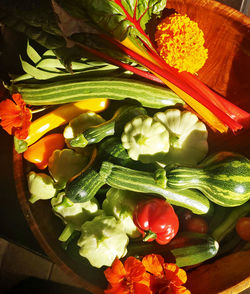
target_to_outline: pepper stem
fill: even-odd
[[[144,238],[143,239],[144,242],[148,241],[150,239],[156,239],[157,237],[156,233],[155,233],[151,231],[147,231],[145,234]]]

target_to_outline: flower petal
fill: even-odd
[[[133,290],[135,290],[131,293],[140,294],[152,294],[152,292],[149,287],[143,284],[139,283],[134,283],[133,286]]]
[[[32,116],[30,109],[26,108],[26,105],[21,96],[19,93],[11,95],[14,101],[14,103],[12,100],[8,99],[5,100],[0,103],[0,117],[1,121],[0,125],[2,126],[5,131],[12,135],[14,135],[19,139],[25,139],[28,135],[28,131],[30,124],[30,123]]]
[[[32,116],[30,111],[31,110],[27,109],[23,113],[22,119],[21,126],[16,126],[18,127],[14,128],[14,132],[15,136],[19,139],[26,139],[28,135]]]
[[[159,290],[158,294],[191,294],[191,293],[186,287],[182,286],[177,286],[171,283],[170,283],[168,287],[162,288],[164,289]]]
[[[147,272],[148,272],[154,275],[159,276],[163,276],[164,272],[163,273],[163,268],[164,260],[162,256],[155,254],[151,254],[146,256],[145,256],[142,261],[143,264]]]
[[[131,256],[127,258],[124,264],[124,267],[131,280],[135,282],[140,282],[143,278],[143,277],[146,272],[145,268],[141,261]]]
[[[177,286],[179,286],[183,284],[187,281],[187,276],[185,271],[177,266],[176,264],[170,263],[165,263],[164,266],[164,270],[166,279],[170,281],[176,285]]]
[[[117,258],[116,258],[111,267],[110,267],[104,271],[105,276],[107,280],[108,280],[111,285],[121,283],[126,275],[126,272],[124,267],[121,261]]]
[[[114,286],[116,287],[112,287],[105,290],[104,291],[105,294],[128,294],[130,293],[129,290],[123,289],[125,288],[118,286]]]
[[[20,106],[24,106],[26,105],[22,98],[21,94],[19,93],[14,93],[16,94],[12,94],[12,98],[17,105]]]
[[[176,286],[176,290],[177,292],[175,293],[180,294],[191,294],[191,293],[186,287],[182,286]]]
[[[6,99],[0,103],[0,113],[1,125],[5,131],[12,135],[13,122],[19,114],[20,110],[20,109],[14,102],[9,99]]]

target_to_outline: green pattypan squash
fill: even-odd
[[[43,173],[37,173],[33,171],[30,171],[28,175],[28,188],[31,195],[32,196],[28,199],[32,204],[41,199],[45,200],[54,197],[57,191],[55,187],[54,186],[54,182],[52,178],[48,175]]]
[[[81,228],[81,235],[79,239],[77,244],[80,248],[79,252],[81,256],[87,258],[92,266],[99,268],[103,266],[111,266],[116,257],[119,259],[125,256],[127,252],[127,247],[129,240],[128,236],[126,234],[123,230],[123,225],[112,216],[108,216],[102,215],[96,217],[92,220],[84,223]]]

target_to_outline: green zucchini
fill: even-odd
[[[209,233],[213,232],[214,231],[216,227],[218,227],[221,223],[226,217],[234,208],[220,206],[218,205],[214,205],[214,212],[209,223]]]
[[[91,167],[85,172],[75,178],[66,185],[65,193],[67,197],[68,198],[73,202],[77,203],[84,202],[91,200],[105,183],[105,175],[102,173],[100,173],[93,168]]]
[[[126,150],[122,145],[121,141],[119,137],[112,136],[103,140],[99,145],[98,148],[98,158],[99,156],[101,161],[104,158],[109,161],[119,164],[123,165],[123,161],[125,166],[132,161],[129,156]]]
[[[176,265],[180,267],[188,266],[197,264],[205,261],[213,257],[217,254],[219,247],[218,242],[211,237],[209,237],[207,241],[202,244],[189,246],[183,249],[184,248],[178,248],[171,250],[172,254],[175,256],[176,260]]]
[[[149,193],[153,195],[158,195],[164,197],[169,203],[189,209],[194,213],[199,214],[204,214],[208,212],[210,208],[210,201],[198,191],[192,190],[178,191],[164,187],[166,180],[162,179],[166,172],[160,172],[157,169],[156,173],[136,170],[111,163],[107,161],[103,161],[99,172],[92,170],[91,172],[94,176],[92,180],[89,171],[85,176],[85,172],[79,177],[76,178],[66,186],[66,195],[72,202],[84,202],[91,199],[102,185],[107,184],[112,187],[119,189],[121,189],[143,193]]]
[[[197,189],[203,193],[206,197],[216,204],[227,207],[239,206],[246,202],[250,199],[250,160],[243,156],[238,154],[227,152],[220,152],[207,158],[196,168],[186,167],[177,167],[168,172],[167,176],[168,178],[168,186],[175,189]]]
[[[94,98],[106,98],[114,100],[124,100],[128,98],[136,100],[146,107],[155,108],[160,108],[168,106],[172,106],[178,104],[184,105],[183,100],[170,89],[152,84],[147,82],[143,82],[130,78],[126,78],[110,76],[102,71],[103,75],[90,75],[90,73],[82,74],[78,74],[71,77],[63,77],[42,81],[31,81],[23,83],[17,83],[12,86],[12,92],[19,92],[26,103],[32,105],[51,105],[67,103]]]
[[[109,169],[110,173],[106,179],[106,183],[112,187],[127,190],[144,193],[149,193],[153,195],[158,195],[164,197],[169,203],[189,209],[194,213],[199,214],[206,214],[210,208],[210,204],[209,200],[197,191],[193,190],[185,190],[177,191],[173,189],[166,188],[160,184],[166,183],[167,179],[164,181],[158,177],[159,174],[163,175],[165,173],[159,173],[159,168],[155,173],[136,170],[113,164],[109,162],[103,162],[102,166],[106,166],[106,169]]]
[[[110,120],[108,120],[101,124],[96,126],[93,126],[89,128],[75,138],[70,141],[70,145],[73,147],[84,147],[90,144],[98,143],[106,137],[114,135],[116,132],[116,135],[120,135],[124,128],[125,124],[135,117],[139,115],[145,115],[147,114],[146,110],[142,107],[137,106],[133,105],[124,105],[118,109]]]
[[[237,221],[240,217],[244,217],[246,215],[250,212],[250,202],[248,202],[244,204],[233,209],[232,210],[227,216],[224,220],[224,221],[219,224],[218,225],[211,234],[211,236],[219,242],[225,238],[235,227]]]
[[[128,252],[126,256],[133,256],[137,258],[141,258],[146,255],[151,254],[159,254],[168,259],[169,256],[173,255],[175,259],[175,263],[180,267],[189,266],[197,264],[205,261],[213,257],[217,254],[219,247],[218,242],[210,236],[206,234],[202,234],[190,232],[180,232],[168,245],[160,245],[153,242],[141,242],[143,241],[130,242],[127,248]],[[171,255],[168,255],[170,251]]]

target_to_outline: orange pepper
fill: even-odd
[[[54,150],[63,148],[65,144],[64,136],[62,134],[58,133],[53,133],[55,134],[48,135],[44,137],[28,148],[23,154],[24,158],[28,161],[35,164],[39,169],[44,169],[47,167],[49,159],[52,154]]]

